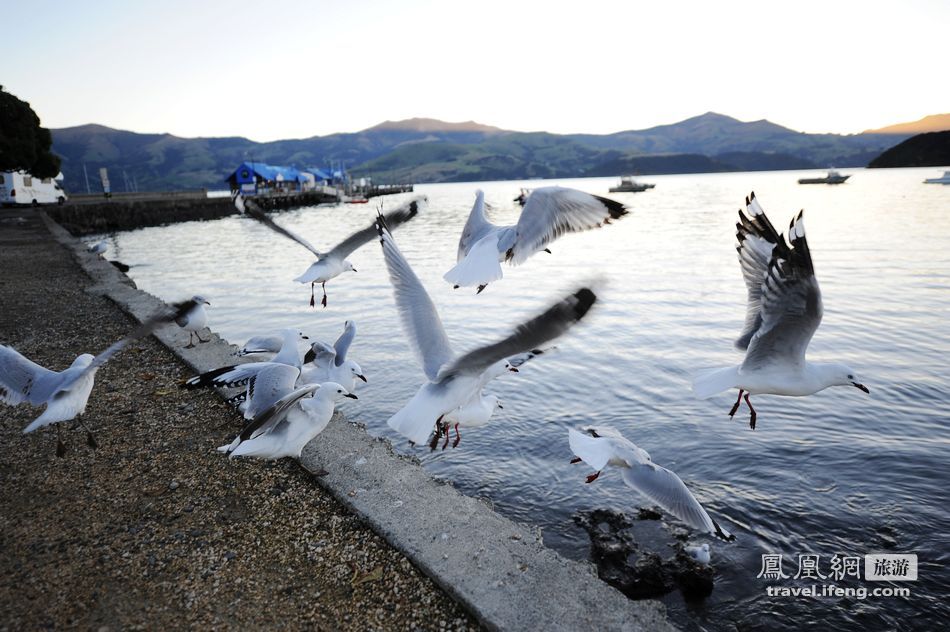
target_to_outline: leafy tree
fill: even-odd
[[[40,120],[29,104],[6,92],[0,87],[0,171],[24,170],[39,178],[54,177],[60,172],[61,159],[50,151],[52,137],[49,130],[40,126]]]

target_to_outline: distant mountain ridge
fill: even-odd
[[[183,138],[168,134],[141,134],[93,124],[53,130],[53,151],[62,157],[67,190],[85,191],[84,166],[92,182],[100,167],[108,167],[113,190],[123,191],[126,181],[140,190],[166,190],[196,188],[222,189],[225,179],[242,160],[254,160],[301,167],[343,163],[353,175],[371,175],[379,182],[432,182],[501,179],[578,177],[593,175],[616,175],[637,171],[644,174],[685,172],[863,166],[883,151],[907,138],[910,134],[804,134],[765,120],[745,122],[711,111],[676,123],[603,135],[511,131],[470,121],[453,123],[424,118],[385,122],[358,132],[258,143],[242,137]]]

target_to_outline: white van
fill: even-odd
[[[64,176],[60,173],[56,178],[36,178],[22,171],[14,172],[0,172],[0,205],[20,205],[63,204],[68,197],[60,184]]]

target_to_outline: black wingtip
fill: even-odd
[[[625,205],[615,200],[608,198],[598,196],[594,196],[608,209],[608,212],[611,219],[618,219],[629,213],[629,211]]]
[[[311,347],[305,354],[304,359],[304,364],[313,362],[316,358],[316,354]]]
[[[588,288],[584,287],[574,293],[574,297],[578,300],[574,307],[574,312],[576,320],[582,319],[590,309],[596,301],[596,296],[594,292]]]
[[[721,528],[716,521],[711,518],[710,519],[714,525],[715,531],[714,535],[727,542],[731,542],[736,540],[736,536],[732,534],[726,534]]]

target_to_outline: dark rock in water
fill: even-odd
[[[659,520],[662,518],[662,514],[654,509],[650,508],[640,507],[638,510],[637,520]]]
[[[669,593],[678,587],[687,601],[701,600],[710,595],[714,587],[714,570],[710,567],[701,565],[687,555],[678,541],[675,545],[677,552],[674,557],[664,560],[658,553],[641,550],[632,532],[633,523],[621,512],[598,509],[590,512],[575,514],[574,521],[588,532],[591,542],[591,557],[597,568],[599,577],[633,599],[653,598]],[[655,512],[641,509],[638,520],[657,520],[660,516],[652,517]]]
[[[696,601],[704,599],[712,593],[714,586],[714,572],[712,567],[700,564],[693,559],[680,548],[674,559],[667,562],[673,574],[677,585],[686,601]]]
[[[109,262],[120,271],[124,273],[130,271],[130,266],[127,265],[119,261],[115,260],[110,260]]]

